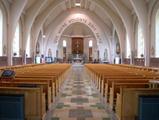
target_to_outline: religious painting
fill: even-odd
[[[39,54],[40,52],[40,46],[39,42],[37,42],[36,47],[36,54]]]
[[[83,49],[84,43],[83,42],[83,38],[72,38],[72,54],[83,54]]]

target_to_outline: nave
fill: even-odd
[[[117,120],[115,117],[115,116],[108,106],[107,108],[106,106],[108,105],[104,103],[104,99],[100,96],[99,92],[96,88],[92,82],[90,77],[87,73],[83,65],[73,65],[71,70],[67,76],[67,77],[60,91],[60,95],[59,96],[56,100],[56,103],[52,108],[47,114],[45,120]]]
[[[6,68],[0,68],[1,77],[0,78],[0,120],[116,120],[115,116],[119,120],[153,120],[159,120],[159,73],[158,69],[147,67],[142,67],[130,65],[98,64],[85,64],[84,66],[76,64],[77,65],[65,64],[29,64],[31,65],[14,66]]]
[[[119,120],[159,120],[159,0],[0,0],[0,120],[78,120],[111,120],[116,118]]]

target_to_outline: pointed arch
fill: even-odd
[[[15,56],[19,56],[19,54],[20,50],[19,52],[20,46],[20,25],[18,21],[16,28],[13,41],[13,55]]]
[[[31,53],[30,48],[30,44],[31,38],[30,33],[29,33],[27,41],[26,49],[26,53],[27,57],[30,57],[30,51]]]
[[[156,32],[155,37],[155,57],[159,57],[159,8],[156,14],[156,18],[155,29],[155,34]]]
[[[3,16],[1,8],[0,10],[0,56],[4,55],[3,54]]]
[[[144,53],[144,49],[145,43],[143,33],[142,27],[141,26],[139,22],[138,25],[138,32],[137,30],[138,34],[137,45],[137,57],[139,58],[143,57]]]
[[[130,58],[131,53],[130,42],[128,35],[127,33],[126,36],[126,58]]]

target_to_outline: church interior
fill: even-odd
[[[0,0],[0,120],[159,120],[159,0]]]

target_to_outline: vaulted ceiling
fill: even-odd
[[[139,19],[137,20],[142,20],[146,17],[145,12],[146,14],[148,13],[150,9],[152,9],[154,5],[158,0],[1,0],[1,1],[5,6],[9,5],[8,10],[9,10],[8,14],[11,15],[10,21],[12,22],[13,18],[15,19],[15,24],[22,16],[24,20],[25,32],[24,42],[25,40],[26,42],[28,34],[31,32],[33,33],[33,41],[34,39],[36,44],[36,42],[41,29],[43,29],[44,34],[46,34],[48,40],[51,39],[52,35],[56,33],[55,31],[59,26],[59,24],[63,23],[68,16],[74,13],[81,13],[87,15],[101,30],[104,37],[101,39],[109,41],[111,39],[112,35],[112,31],[115,29],[117,32],[120,41],[121,40],[125,39],[125,37],[126,31],[130,38],[130,42],[132,38],[133,39],[132,35],[133,21],[134,16]],[[66,31],[63,33],[66,33],[70,35],[73,29],[74,29],[72,25],[67,33]],[[80,29],[79,25],[75,24],[74,23],[74,27],[78,27]],[[80,3],[80,6],[76,5],[76,3]],[[11,27],[15,27],[14,23]],[[86,31],[86,28],[81,30]],[[141,11],[141,13],[138,12]],[[13,36],[10,37],[13,38]],[[13,32],[14,34],[14,29]],[[87,34],[89,33],[84,33]]]
[[[81,23],[73,23],[75,24],[71,24],[68,28],[67,26],[67,30],[66,28],[64,32],[63,31],[63,36],[70,37],[77,37],[75,36],[79,37],[77,36],[86,37],[93,37],[93,32],[85,25]]]

